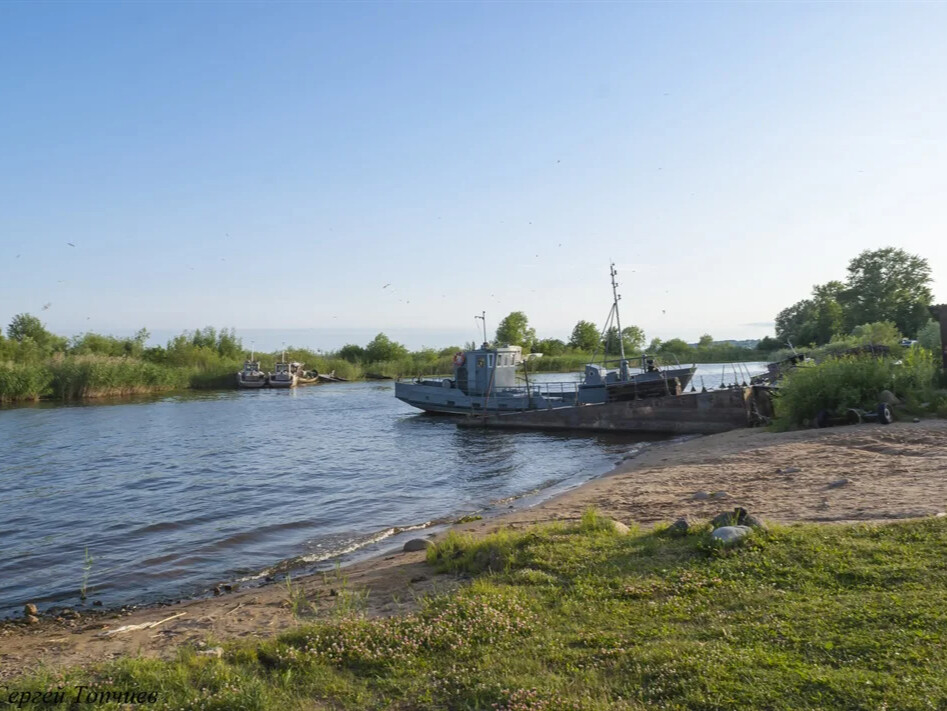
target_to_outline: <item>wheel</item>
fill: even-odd
[[[859,424],[862,422],[862,418],[860,414],[857,410],[853,409],[849,409],[846,414],[847,418],[849,424]]]
[[[879,403],[877,410],[878,420],[881,424],[891,424],[893,421],[893,415],[889,407],[886,403]]]
[[[824,428],[830,426],[831,422],[831,413],[827,410],[823,409],[818,412],[815,419],[815,426],[818,428]]]

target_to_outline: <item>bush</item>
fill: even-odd
[[[819,364],[802,366],[791,372],[775,399],[776,425],[778,429],[807,424],[823,409],[838,414],[848,408],[875,409],[881,390],[890,390],[901,399],[918,402],[930,397],[937,371],[932,354],[924,349],[913,348],[901,359],[866,356],[848,356],[828,359]]]

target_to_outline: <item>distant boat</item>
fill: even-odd
[[[246,360],[244,364],[243,369],[236,374],[237,384],[238,388],[253,389],[261,388],[267,385],[267,375],[260,368],[259,362],[254,360]]]
[[[270,388],[291,388],[297,386],[297,371],[300,364],[285,362],[285,353],[283,360],[274,364],[274,371],[268,374],[267,381]]]

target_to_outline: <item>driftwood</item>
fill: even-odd
[[[157,626],[186,614],[186,612],[182,612],[158,621],[131,625],[124,625],[113,630],[108,630],[98,634],[97,637],[107,637],[127,632],[146,629],[151,629]]]

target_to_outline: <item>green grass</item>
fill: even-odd
[[[90,683],[103,688],[160,690],[161,701],[149,708],[258,709],[729,709],[932,709],[947,707],[947,520],[933,519],[880,526],[796,526],[757,532],[732,548],[710,546],[706,531],[674,539],[658,531],[619,534],[592,511],[575,524],[503,532],[481,539],[451,534],[429,552],[429,562],[443,573],[473,576],[458,592],[425,600],[415,614],[368,620],[356,612],[299,627],[271,641],[229,644],[222,659],[202,657],[186,649],[172,663],[128,658],[89,671],[37,678],[8,687],[39,689],[45,685]]]

